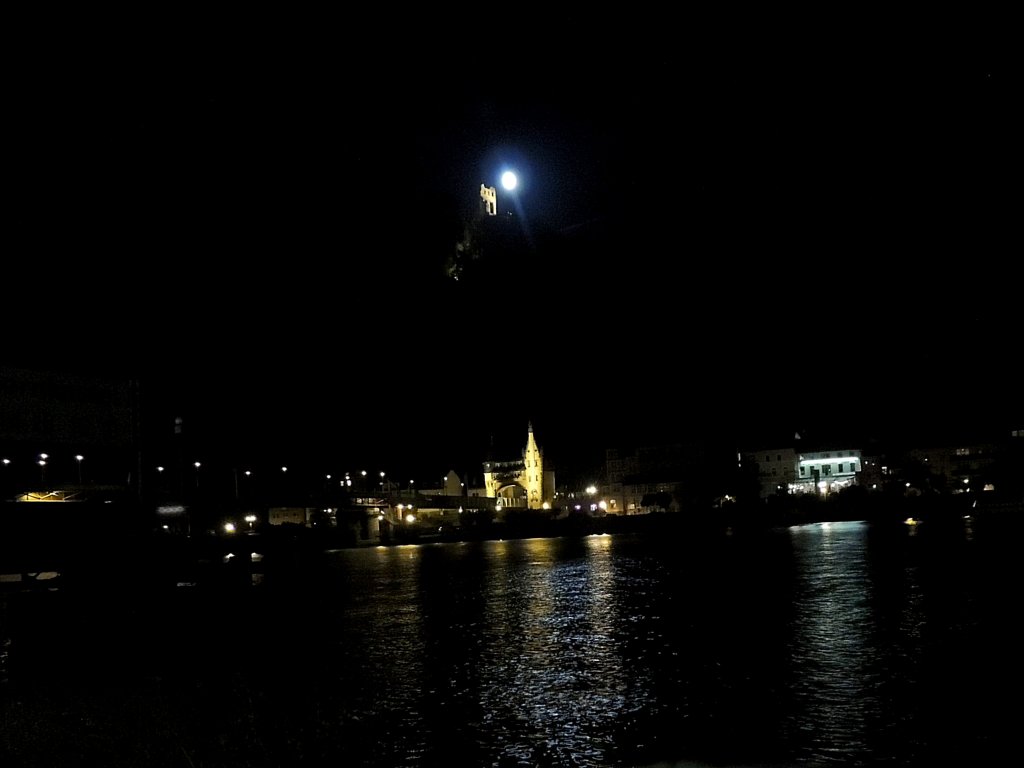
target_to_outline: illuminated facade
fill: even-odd
[[[795,479],[790,488],[797,493],[814,492],[824,494],[844,488],[856,483],[857,476],[862,467],[860,451],[851,449],[809,452],[796,454]]]
[[[489,461],[484,463],[484,480],[487,497],[496,498],[496,507],[512,508],[545,509],[551,506],[554,496],[555,479],[553,470],[545,470],[544,465],[543,453],[535,441],[532,424],[528,424],[527,444],[519,461]]]
[[[860,482],[859,477],[866,465],[859,449],[836,449],[800,452],[789,447],[767,449],[763,448],[744,452],[738,457],[740,469],[751,479],[756,481],[760,498],[789,494],[817,493],[824,495]]]

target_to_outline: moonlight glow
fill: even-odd
[[[510,191],[516,188],[517,184],[517,178],[514,172],[510,171],[505,171],[501,177],[501,182],[504,189]]]

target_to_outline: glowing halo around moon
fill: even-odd
[[[518,181],[516,174],[511,171],[505,171],[501,177],[501,183],[504,189],[508,191],[512,191],[516,188]]]

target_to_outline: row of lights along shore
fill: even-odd
[[[352,487],[351,473],[346,472],[343,478],[339,480],[339,485],[343,487]],[[386,472],[382,471],[379,474],[381,479],[380,483],[382,487],[386,482]],[[155,468],[158,473],[162,473],[166,471],[167,467],[163,465],[158,465]],[[193,466],[198,473],[202,466],[202,462],[194,461]],[[283,475],[289,471],[289,467],[284,465],[280,467],[280,471]],[[242,472],[247,478],[253,475],[252,470],[247,469]],[[329,481],[334,477],[332,473],[326,473],[324,477]],[[410,478],[409,483],[410,490],[415,485],[415,481]],[[364,470],[359,473],[364,479],[369,473]],[[442,478],[442,485],[446,479]]]
[[[43,452],[36,455],[32,461],[39,466],[42,473],[52,461],[51,454]],[[81,454],[73,455],[77,465],[78,482],[83,483],[82,465],[85,456]],[[339,486],[351,488],[353,484],[352,472],[345,472],[343,477],[339,478]],[[379,475],[380,479],[379,484],[383,490],[387,483],[387,473],[380,470]],[[9,457],[5,457],[0,460],[0,465],[8,467],[15,463]],[[204,464],[200,461],[195,461],[191,463],[197,475]],[[156,465],[155,469],[157,473],[162,474],[170,469],[165,465]],[[408,491],[413,491],[416,482],[411,478],[408,483]],[[365,469],[357,474],[365,481],[369,474]],[[247,477],[251,477],[255,473],[250,469],[246,469],[241,472]],[[279,468],[281,474],[286,474],[289,470],[289,466],[283,465]],[[336,476],[332,473],[327,473],[323,477],[330,482]],[[440,481],[442,488],[447,481],[447,478],[442,477]],[[45,475],[41,475],[41,479],[45,479]]]

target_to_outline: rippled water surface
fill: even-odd
[[[433,544],[336,551],[325,562],[243,591],[203,594],[183,590],[140,604],[110,596],[56,596],[48,607],[8,605],[2,619],[7,641],[3,756],[33,765],[32,758],[102,757],[107,765],[284,765],[467,766],[862,765],[991,764],[1004,756],[1013,726],[1004,696],[1018,668],[1013,556],[1005,537],[978,537],[968,526],[934,536],[904,525],[884,528],[855,522],[813,525],[742,536],[711,536],[685,541],[626,535]]]

